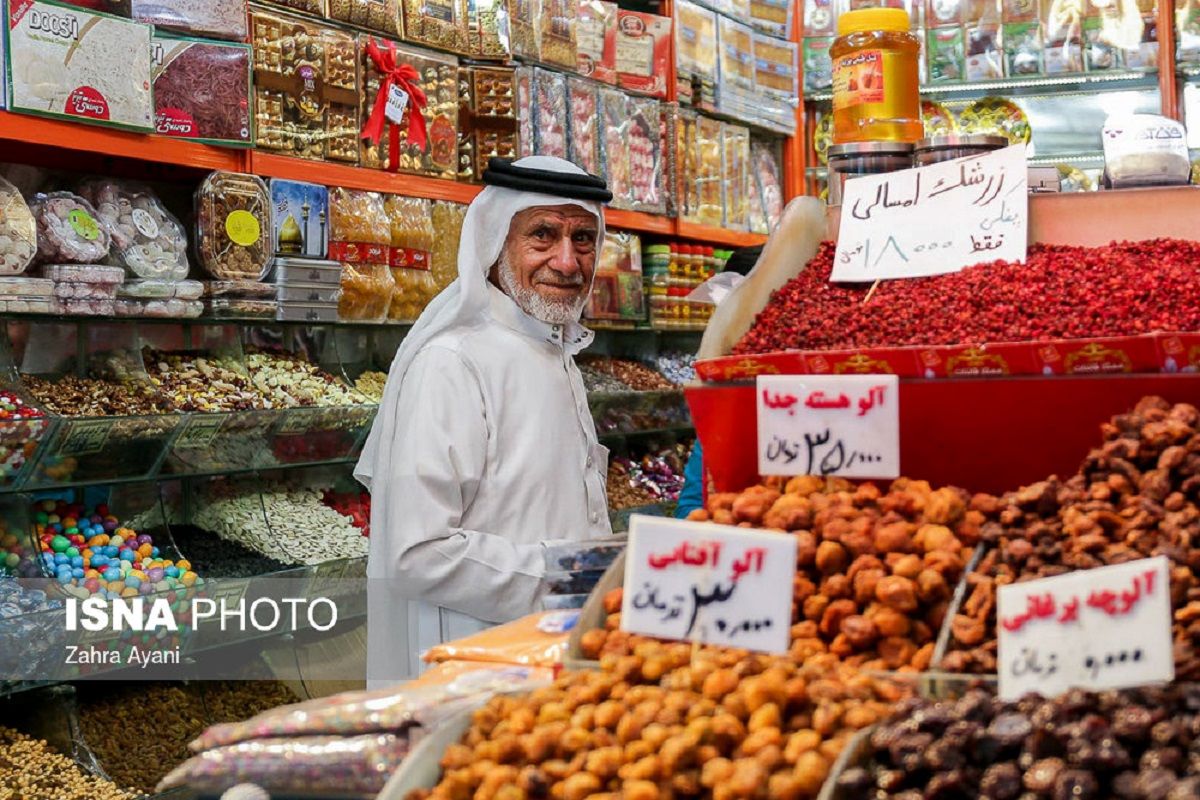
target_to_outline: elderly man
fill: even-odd
[[[605,492],[607,450],[598,444],[582,379],[572,357],[590,344],[594,335],[579,324],[604,234],[602,203],[612,199],[603,182],[561,159],[537,156],[511,163],[494,159],[484,177],[487,185],[467,210],[458,257],[459,278],[427,308],[403,343],[392,364],[379,413],[355,474],[372,492],[372,532],[368,570],[372,582],[368,626],[368,675],[374,684],[419,673],[419,653],[429,647],[538,610],[543,593],[544,546],[555,541],[587,539],[610,533]]]

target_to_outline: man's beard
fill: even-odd
[[[502,290],[526,313],[543,322],[563,325],[578,321],[586,304],[589,292],[582,290],[575,300],[558,300],[544,297],[531,287],[525,287],[520,284],[506,253],[501,255],[497,266],[498,279]],[[548,267],[542,267],[531,277],[536,281],[543,270],[549,271]],[[579,286],[583,287],[582,273],[576,273],[579,279]]]

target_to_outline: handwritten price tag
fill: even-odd
[[[880,175],[854,177],[846,182],[834,265],[830,280],[834,282],[869,282],[881,279],[912,278],[955,272],[972,265],[1001,259],[1024,262],[1027,248],[1028,203],[1025,146],[1019,145],[982,155]]]
[[[791,619],[791,587],[795,572],[796,542],[792,536],[750,531],[735,527],[634,515],[631,520],[627,552],[621,626],[623,630],[663,638],[693,641],[782,654],[788,650]]]
[[[834,475],[856,478],[893,478],[899,476],[899,417],[898,378],[893,375],[849,376],[758,376],[756,385],[758,434],[759,472],[764,475]]]
[[[1032,690],[1051,697],[1072,688],[1105,689],[1128,687],[1174,680],[1168,559],[1162,556],[1113,566],[1075,572],[1055,577],[1000,586],[997,599],[999,683],[1000,697],[1013,700]]]

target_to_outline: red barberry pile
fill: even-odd
[[[351,519],[352,523],[361,530],[364,536],[370,536],[370,515],[371,501],[370,494],[364,491],[356,492],[340,492],[329,489],[323,491],[322,499],[325,504],[345,516]]]
[[[733,351],[736,355],[793,349],[810,350],[847,349],[913,345],[949,345],[1030,341],[1141,334],[1158,331],[1200,331],[1200,242],[1163,239],[1091,248],[1038,245],[1030,246],[1026,264],[998,262],[977,265],[956,273],[921,279],[885,281],[865,305],[869,284],[842,285],[829,283],[835,248],[826,242],[801,274],[777,291]]]

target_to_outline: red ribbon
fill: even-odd
[[[409,96],[408,131],[408,142],[423,150],[427,142],[426,122],[423,112],[427,104],[426,94],[415,82],[421,76],[414,67],[406,63],[398,64],[395,46],[391,41],[385,42],[386,49],[381,49],[372,37],[367,43],[366,50],[382,78],[373,110],[363,129],[362,138],[374,144],[382,140],[385,123],[389,122],[386,116],[386,109],[391,87],[396,85]],[[394,171],[398,170],[399,140],[400,128],[393,123],[390,127],[389,148],[389,170]]]

